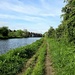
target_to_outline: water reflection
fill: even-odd
[[[9,48],[8,40],[0,40],[0,54],[4,53],[5,51],[6,53],[6,49],[10,49]]]
[[[18,39],[10,39],[4,40],[0,40],[0,54],[6,53],[8,50],[16,48],[22,46],[29,44],[31,44],[31,43],[36,41],[37,40],[41,38],[20,38]]]

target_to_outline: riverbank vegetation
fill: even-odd
[[[46,55],[47,51],[47,44],[45,43],[48,43],[49,47],[48,45],[48,50],[49,54],[48,55],[50,55],[48,60],[52,60],[51,61],[49,61],[53,63],[48,67],[53,66],[54,70],[54,74],[57,75],[75,75],[75,0],[66,0],[64,1],[68,3],[66,5],[62,10],[62,12],[64,12],[63,16],[62,14],[63,20],[59,26],[57,27],[59,28],[54,29],[53,27],[49,27],[51,28],[43,35],[45,36],[44,39],[39,40],[36,42],[30,45],[23,47],[12,50],[7,53],[0,56],[0,74],[3,75],[15,75],[22,71],[23,68],[24,70],[24,66],[27,62],[29,58],[30,59],[32,56],[32,60],[28,67],[26,68],[22,75],[46,75],[45,72],[45,66],[46,68],[45,64],[46,58],[44,57],[48,56]],[[53,69],[48,70],[48,72],[52,72],[51,71],[49,71]]]
[[[59,41],[58,41],[54,39],[47,38],[47,40],[49,44],[50,48],[49,53],[51,57],[52,63],[55,70],[55,75],[74,75],[75,73],[75,69],[74,71],[75,65],[75,47],[73,45],[64,43],[65,42]]]
[[[7,28],[9,27],[0,27],[0,39],[15,38],[21,38],[34,37],[42,37],[42,34],[38,33],[30,32],[25,29],[26,30],[11,30]]]
[[[45,44],[43,43],[40,47],[37,52],[32,59],[32,61],[31,61],[29,66],[28,66],[26,70],[25,68],[25,71],[20,75],[44,75],[45,71],[45,63],[46,49],[46,42]],[[29,61],[30,61],[30,60],[29,59]]]
[[[50,28],[46,34],[48,36],[47,40],[50,46],[50,53],[52,60],[55,70],[56,74],[55,72],[55,75],[75,75],[75,69],[74,71],[75,67],[75,0],[65,0],[65,1],[67,4],[66,5],[62,10],[62,12],[65,14],[62,15],[63,19],[63,20],[59,26],[57,27],[59,28],[53,29],[55,28],[51,27]]]
[[[54,29],[52,26],[48,31],[48,35],[47,33],[48,37],[57,39],[58,40],[62,40],[67,43],[73,43],[74,45],[75,41],[75,0],[64,0],[67,2],[66,6],[62,8],[62,10],[63,14],[61,15],[63,18],[62,22],[61,23],[58,27],[59,28]]]
[[[5,54],[0,55],[0,74],[3,75],[15,75],[23,69],[23,67],[29,58],[31,58],[38,50],[38,49],[43,42],[43,39],[39,39],[41,40],[38,40],[32,44],[30,45],[24,46],[26,47],[17,48],[13,50],[11,50]]]

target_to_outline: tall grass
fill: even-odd
[[[54,67],[56,72],[55,75],[75,75],[75,50],[74,46],[73,46],[69,44],[64,43],[66,42],[60,41],[56,41],[55,39],[51,39],[47,38],[48,44],[49,42],[50,49],[50,53],[53,63]]]
[[[46,50],[46,44],[44,44],[42,48],[41,46],[41,50],[40,48],[38,59],[36,64],[31,75],[44,75],[45,64],[45,60]]]
[[[43,43],[40,47],[36,54],[35,53],[35,57],[31,59],[33,59],[33,62],[32,60],[31,64],[27,69],[23,75],[44,75],[45,64],[45,60],[46,48],[46,43]]]

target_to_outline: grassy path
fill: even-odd
[[[49,48],[49,44],[47,43],[46,55],[45,66],[46,67],[45,70],[46,74],[44,75],[54,75],[53,68],[52,67],[52,63],[50,59]]]
[[[32,72],[34,68],[37,63],[37,61],[40,51],[41,48],[43,47],[44,43],[43,43],[38,50],[34,56],[28,60],[29,61],[25,64],[23,69],[22,72],[21,72],[18,74],[16,75],[31,75]]]
[[[49,44],[46,40],[45,40],[36,53],[32,58],[30,58],[24,67],[21,73],[17,74],[20,75],[54,75],[54,72],[52,67],[52,63],[50,59],[50,53],[49,49],[50,51]]]

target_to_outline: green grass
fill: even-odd
[[[43,43],[40,47],[35,55],[35,57],[31,59],[33,59],[33,62],[32,60],[31,64],[27,69],[23,75],[44,75],[45,64],[45,60],[46,48],[46,44]]]
[[[47,40],[50,46],[50,53],[54,67],[56,72],[55,75],[75,75],[75,50],[74,46],[73,46],[69,44],[64,43],[66,42],[60,41],[56,41],[55,39],[51,39],[47,38]]]
[[[15,75],[21,71],[24,65],[28,60],[29,59],[30,59],[35,53],[36,57],[34,57],[32,62],[31,63],[31,64],[27,69],[23,75],[44,75],[45,73],[45,61],[46,47],[46,43],[44,43],[41,47],[41,45],[43,42],[43,40],[39,40],[30,45],[23,47],[12,50],[6,53],[7,54],[0,55],[0,75]],[[74,45],[65,43],[64,41],[58,41],[54,39],[46,38],[47,43],[48,42],[50,50],[49,48],[49,51],[50,57],[52,61],[55,72],[55,75],[75,75],[75,49]]]
[[[38,59],[36,64],[31,75],[44,75],[44,74],[45,70],[44,72],[45,66],[45,61],[46,49],[46,44],[44,44],[40,49]]]
[[[36,56],[31,58],[32,60],[27,68],[23,74],[24,75],[30,75],[32,72],[36,63],[38,56],[38,51],[37,54],[34,55]]]
[[[41,40],[38,40],[32,44],[30,45],[25,46],[18,48],[17,48],[13,50],[11,50],[5,54],[1,55],[0,56],[0,75],[15,75],[22,70],[22,69],[24,65],[27,61],[27,60],[33,56],[37,51],[40,46],[43,42],[43,39],[39,39]]]
[[[31,61],[29,60],[30,63],[29,64],[27,67],[27,68],[23,74],[24,75],[30,75],[32,72],[37,60],[39,54],[39,50],[38,50],[35,55],[31,58]]]

